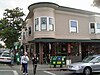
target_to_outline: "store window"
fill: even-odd
[[[70,24],[70,32],[76,32],[77,34],[78,30],[78,21],[76,20],[70,20],[69,24],[70,22],[69,26]]]
[[[72,56],[79,56],[79,44],[77,43],[70,43],[70,51],[71,49],[70,54]]]
[[[47,30],[47,17],[41,17],[41,30]]]
[[[39,18],[36,18],[35,21],[35,31],[39,31]]]
[[[56,43],[56,55],[65,56],[67,56],[67,44],[65,43]]]

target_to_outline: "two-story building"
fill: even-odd
[[[46,2],[39,2],[41,3],[36,3],[32,4],[28,7],[29,11],[29,12],[26,18],[26,23],[25,28],[22,29],[22,42],[25,51],[29,52],[30,56],[34,53],[35,53],[38,55],[40,63],[43,63],[45,58],[45,57],[50,56],[48,57],[58,55],[65,56],[69,58],[71,58],[72,62],[83,59],[86,56],[92,54],[96,54],[100,53],[100,16],[99,18],[100,13],[97,13],[83,10],[72,8],[61,6],[58,5],[58,4]]]

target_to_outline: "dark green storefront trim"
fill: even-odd
[[[29,43],[34,42],[100,42],[100,39],[96,40],[98,39],[90,39],[92,40],[88,39],[87,40],[83,39],[85,40],[81,39],[56,39],[46,38],[42,38],[40,39],[35,39],[31,41],[29,41]]]

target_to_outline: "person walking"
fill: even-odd
[[[20,63],[20,55],[18,51],[16,53],[16,62],[18,66]]]
[[[11,63],[12,67],[14,63],[14,55],[12,51],[11,53]]]
[[[36,74],[36,71],[38,58],[35,53],[32,58],[33,70],[34,75]]]
[[[28,69],[28,65],[29,57],[27,56],[27,52],[25,52],[23,56],[21,58],[21,63],[23,70],[23,75],[28,75],[28,70],[27,67]]]

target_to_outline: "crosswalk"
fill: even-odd
[[[15,70],[0,70],[0,75],[19,75],[17,71]]]
[[[17,71],[12,69],[11,66],[8,65],[10,64],[0,63],[0,75],[19,75]]]
[[[52,75],[57,75],[53,73],[48,71],[44,71],[44,72],[49,74]]]

